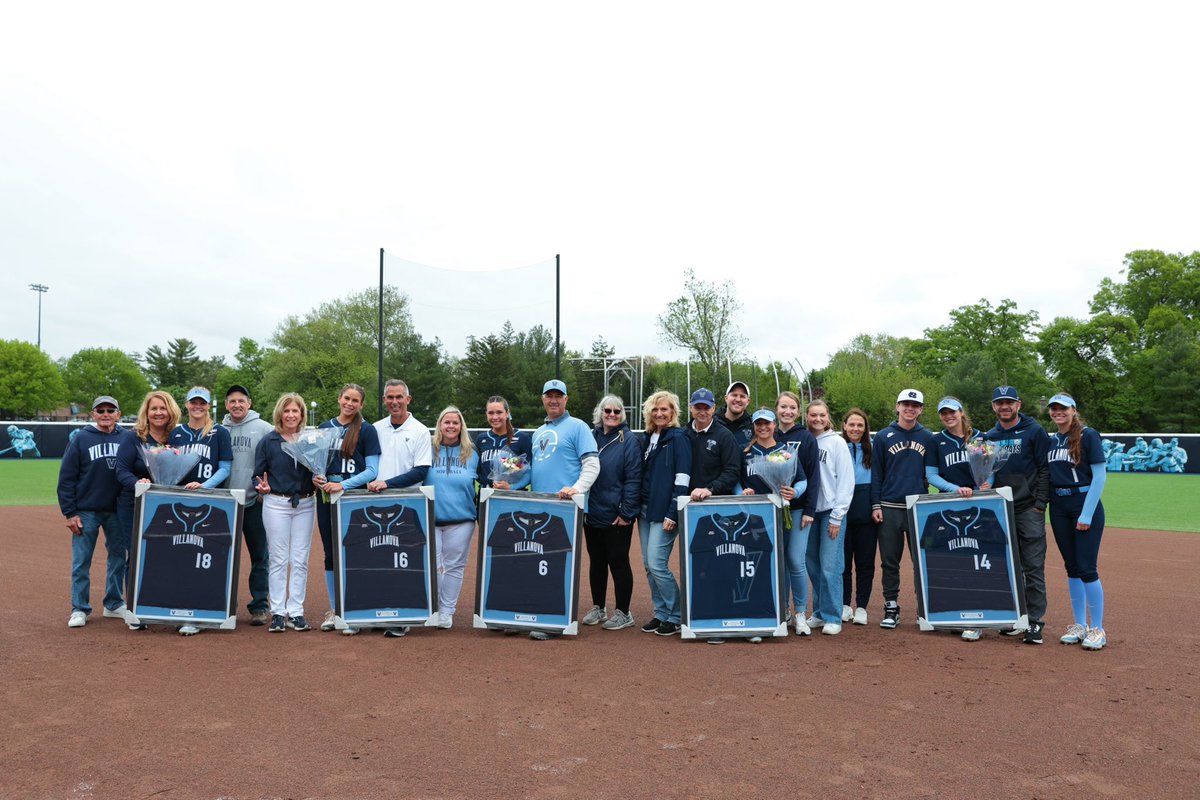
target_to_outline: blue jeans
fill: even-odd
[[[843,593],[844,547],[843,540],[844,530],[840,529],[838,537],[831,540],[829,535],[830,511],[816,512],[807,548],[807,565],[813,586],[813,614],[824,622],[840,624],[843,602]]]
[[[785,529],[784,535],[786,560],[793,602],[794,613],[798,616],[804,616],[808,598],[808,574],[806,564],[806,553],[810,527]],[[793,519],[798,522],[799,514],[794,514]]]
[[[638,524],[644,567],[647,575],[655,616],[659,620],[679,624],[681,620],[680,607],[680,591],[679,586],[668,564],[677,533],[664,531],[662,522],[651,522],[642,516]]]
[[[122,604],[128,557],[128,542],[119,521],[117,512],[79,511],[82,524],[81,534],[72,536],[72,565],[71,588],[72,608],[90,615],[92,608],[90,602],[90,571],[93,555],[101,528],[104,532],[107,552],[106,587],[103,603],[106,609],[115,609]]]

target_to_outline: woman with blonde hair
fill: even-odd
[[[641,472],[641,446],[626,422],[625,408],[620,398],[610,394],[602,398],[595,408],[593,435],[596,441],[600,466],[599,474],[589,491],[584,526],[585,540],[589,557],[589,576],[593,605],[581,621],[588,626],[603,623],[604,630],[617,630],[633,626],[635,622],[630,612],[633,578],[629,557],[633,526],[640,512]],[[606,609],[608,577],[611,570],[614,589],[614,611],[610,618]]]
[[[282,450],[283,442],[294,442],[307,423],[307,406],[300,394],[286,393],[277,400],[273,413],[273,430],[262,437],[256,448],[254,472],[255,489],[262,496],[264,525],[269,553],[268,576],[271,617],[268,632],[284,632],[289,626],[300,633],[311,629],[304,615],[308,569],[315,505],[311,471]]]
[[[678,509],[677,498],[688,494],[692,459],[691,443],[681,428],[679,398],[673,393],[661,390],[651,394],[644,403],[643,412],[646,423],[644,440],[642,444],[641,513],[638,524],[643,558],[654,610],[654,618],[640,629],[663,637],[679,633],[681,620],[680,589],[668,563],[677,533]]]
[[[845,615],[843,597],[844,545],[842,537],[843,522],[853,499],[855,483],[853,464],[847,443],[834,431],[828,405],[819,399],[809,403],[806,409],[807,429],[815,436],[820,452],[820,490],[816,502],[816,511],[807,547],[807,569],[813,584],[813,618],[809,620],[810,629],[821,623],[823,635],[838,635]]]
[[[217,488],[228,478],[232,468],[233,459],[232,442],[228,430],[214,422],[210,413],[211,403],[211,393],[206,387],[194,386],[188,392],[186,398],[187,420],[176,427],[171,433],[170,444],[184,452],[195,453],[201,458],[183,480],[182,485],[189,490]]]
[[[438,416],[432,440],[433,459],[423,484],[435,487],[435,524],[437,535],[439,628],[451,629],[460,593],[471,540],[477,521],[476,480],[479,467],[479,457],[474,447],[461,411],[456,406],[447,406]],[[407,628],[399,629],[391,628],[385,634],[399,637],[407,632]]]

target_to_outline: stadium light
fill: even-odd
[[[29,284],[30,289],[38,293],[38,312],[37,345],[38,349],[41,350],[41,317],[42,295],[48,291],[49,287],[39,283]]]

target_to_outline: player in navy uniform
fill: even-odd
[[[937,467],[927,467],[926,474],[929,483],[943,493],[956,493],[961,497],[968,498],[973,495],[975,484],[967,458],[966,444],[977,434],[961,401],[952,395],[939,400],[937,409],[944,429],[935,436],[937,447]],[[981,629],[968,629],[961,632],[961,638],[966,641],[977,641],[981,635]]]
[[[921,530],[920,545],[925,561],[930,613],[971,610],[991,610],[1015,612],[1007,558],[1008,540],[993,510],[973,508],[961,510],[946,510],[930,515]]]
[[[548,512],[531,513],[517,511],[499,515],[486,544],[492,550],[490,574],[487,593],[487,605],[490,609],[520,613],[551,615],[566,615],[566,596],[564,584],[572,547],[562,519]]]
[[[1048,436],[1044,428],[1032,418],[1020,413],[1021,401],[1014,386],[1000,386],[993,391],[992,408],[997,417],[997,425],[983,435],[1008,451],[1010,456],[991,479],[992,486],[1011,486],[1018,539],[1018,551],[1022,564],[1025,594],[1030,623],[1024,634],[1025,644],[1042,644],[1044,617],[1047,605],[1044,570],[1046,550],[1045,511],[1049,497]],[[1020,631],[1013,630],[1010,635],[1020,635]]]
[[[265,435],[256,446],[254,472],[255,488],[261,498],[269,554],[268,575],[271,618],[269,632],[284,632],[288,626],[302,632],[311,629],[304,614],[315,502],[312,472],[282,450],[283,442],[295,441],[307,422],[307,406],[300,394],[288,393],[278,398],[273,411],[273,430]]]
[[[524,456],[528,465],[532,458],[532,439],[528,433],[518,430],[512,425],[510,408],[507,400],[503,396],[496,395],[489,397],[485,405],[485,414],[490,429],[475,436],[474,444],[480,458],[479,473],[480,488],[491,487],[503,490],[515,489],[519,490],[529,486],[531,472],[527,469],[516,485],[512,485],[504,481],[493,483],[490,476],[492,461],[503,451],[507,451],[515,455]]]
[[[438,416],[433,437],[433,464],[426,476],[425,484],[435,487],[435,519],[440,577],[438,584],[438,628],[451,629],[461,589],[468,552],[478,516],[476,488],[476,478],[479,468],[478,459],[462,413],[456,406],[448,406]]]
[[[693,582],[692,587],[691,618],[695,620],[712,620],[774,617],[776,612],[769,566],[773,548],[762,517],[744,512],[726,516],[716,513],[698,518],[690,547]]]
[[[1068,584],[1074,620],[1060,640],[1066,644],[1082,643],[1084,649],[1099,650],[1107,644],[1103,623],[1104,594],[1098,573],[1098,555],[1105,519],[1101,496],[1106,478],[1105,461],[1099,433],[1084,424],[1074,400],[1068,393],[1058,393],[1048,401],[1049,414],[1058,431],[1052,435],[1048,456],[1052,493],[1050,497],[1050,523],[1068,575]]]
[[[120,523],[118,509],[121,487],[116,475],[117,453],[122,440],[133,435],[117,426],[120,413],[117,400],[104,394],[93,401],[91,416],[93,423],[80,429],[70,441],[61,462],[57,488],[59,506],[72,537],[72,569],[71,590],[72,610],[68,623],[68,627],[83,627],[90,612],[90,565],[100,530],[104,531],[107,559],[106,579],[103,615],[122,619],[124,609],[124,583],[127,566],[129,540]]]
[[[170,445],[186,452],[195,452],[201,459],[181,482],[185,489],[217,488],[229,477],[233,462],[233,454],[231,440],[228,432],[223,426],[215,424],[210,414],[211,394],[207,388],[197,386],[189,390],[186,401],[188,418],[186,422],[177,426],[171,434]]]
[[[933,435],[917,421],[923,409],[923,394],[917,389],[905,389],[899,393],[896,404],[897,420],[877,433],[872,444],[873,452],[871,494],[872,518],[879,527],[879,548],[883,574],[882,579],[885,608],[880,627],[893,630],[898,624],[900,615],[898,600],[900,584],[900,565],[908,532],[907,495],[926,493],[926,466],[936,466],[936,447]]]
[[[846,518],[846,526],[843,583],[844,602],[849,603],[851,596],[851,582],[854,577],[854,606],[850,621],[857,625],[868,625],[868,607],[873,581],[878,540],[877,527],[871,517],[870,493],[872,456],[869,419],[865,411],[853,407],[847,413],[843,423],[843,436],[850,450],[855,479],[854,494]]]
[[[325,475],[315,475],[312,482],[322,492],[318,496],[316,514],[318,527],[324,551],[324,564],[326,584],[330,607],[320,627],[322,631],[334,630],[334,585],[331,505],[325,499],[327,494],[366,486],[376,477],[381,453],[379,436],[374,426],[365,423],[361,410],[366,393],[359,384],[348,383],[343,386],[338,397],[339,415],[320,424],[319,428],[332,428],[338,432],[339,442],[330,458]],[[342,631],[348,635],[357,634],[357,629],[348,628]]]

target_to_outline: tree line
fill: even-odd
[[[1090,425],[1102,430],[1185,432],[1200,430],[1200,254],[1187,254],[1145,250],[1126,254],[1121,280],[1103,279],[1090,303],[1088,319],[1058,318],[1043,326],[1035,310],[1022,310],[1011,300],[981,301],[949,311],[947,323],[925,329],[921,338],[861,333],[809,376],[813,393],[824,397],[838,417],[853,406],[865,409],[877,429],[892,418],[896,391],[907,386],[921,388],[930,402],[947,393],[961,398],[980,425],[988,425],[991,388],[1003,382],[1019,387],[1028,413],[1042,414],[1040,400],[1062,389],[1075,395]],[[180,337],[132,354],[113,348],[85,348],[55,363],[28,342],[0,341],[0,416],[22,419],[69,402],[85,407],[95,395],[110,394],[131,414],[152,385],[182,398],[191,385],[209,386],[220,396],[231,383],[249,387],[260,412],[284,391],[297,391],[318,404],[317,417],[333,416],[339,387],[348,382],[361,384],[373,399],[377,382],[378,288],[347,295],[281,321],[266,345],[244,337],[230,362],[221,356],[201,357],[193,341]],[[507,322],[500,332],[470,339],[462,356],[448,356],[439,339],[426,340],[412,323],[408,297],[392,286],[384,289],[384,377],[407,380],[413,395],[412,412],[429,425],[446,404],[460,405],[470,425],[483,426],[482,407],[490,395],[508,398],[516,425],[528,427],[541,421],[540,388],[555,372],[555,335],[542,324],[521,330]],[[744,341],[735,324],[740,306],[733,284],[714,285],[686,272],[682,296],[669,303],[656,322],[660,341],[689,350],[691,363],[644,356],[609,369],[609,389],[632,404],[659,387],[674,391],[685,401],[689,387],[708,386],[720,397],[730,375],[750,385],[753,405],[771,405],[780,389],[798,389],[796,377],[783,363],[761,365],[740,357]],[[605,387],[605,365],[611,365],[614,349],[600,336],[584,351],[563,345],[562,376],[570,388],[572,413],[588,420]]]

